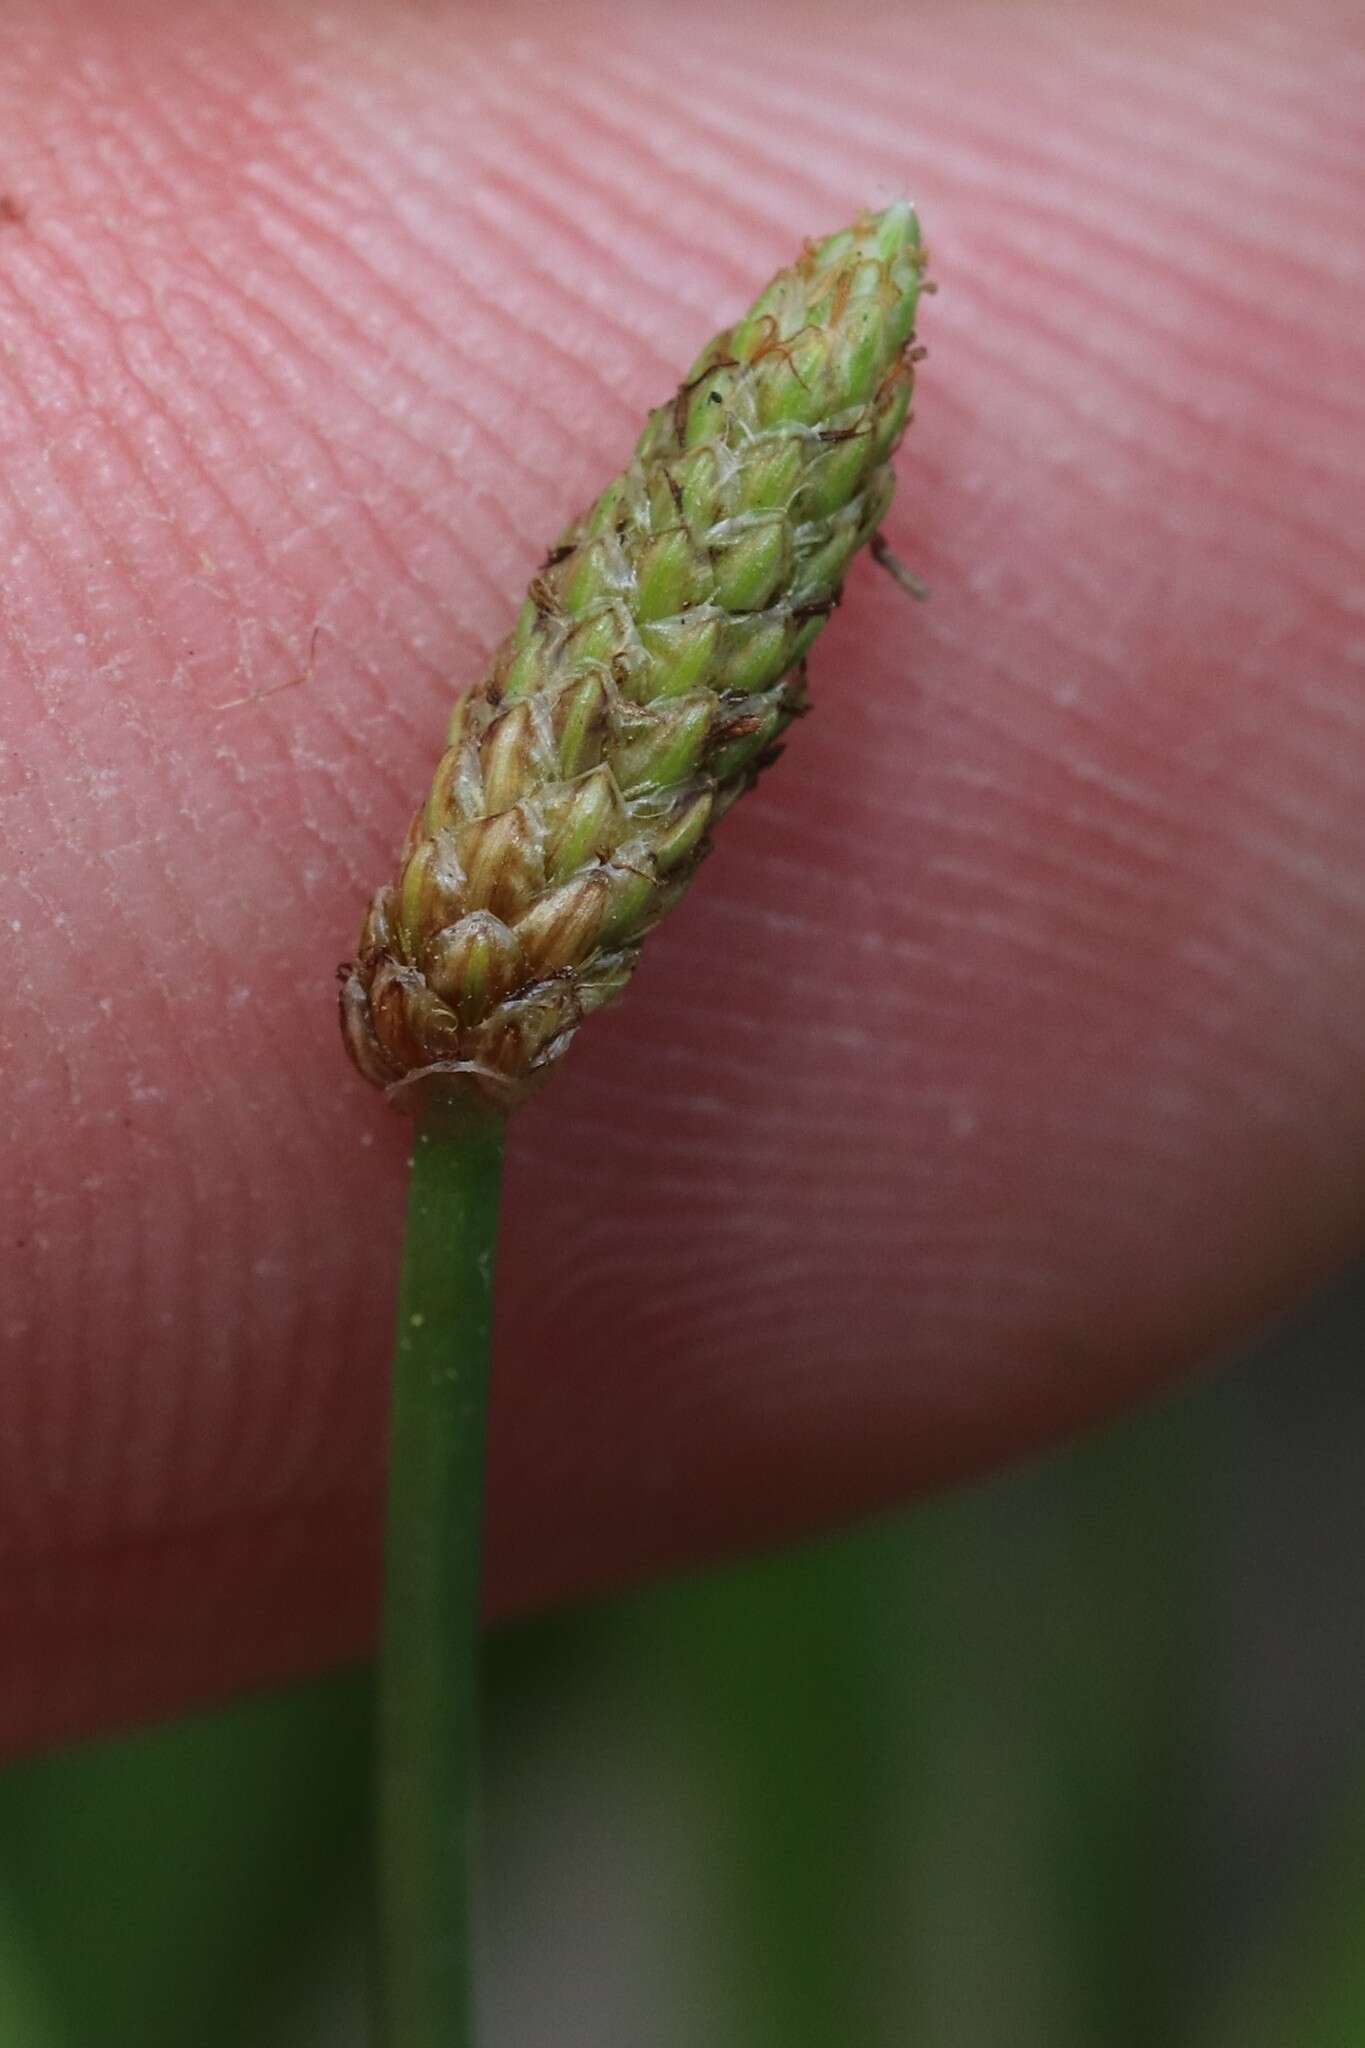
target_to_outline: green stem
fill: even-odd
[[[477,1651],[485,1430],[494,1258],[503,1143],[503,1120],[436,1105],[416,1130],[394,1361],[381,1677],[378,1835],[382,2036],[384,2048],[467,2048],[473,2037],[470,1948],[474,1802],[477,1771]]]

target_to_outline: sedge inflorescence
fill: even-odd
[[[736,325],[714,337],[670,401],[651,413],[629,464],[552,547],[485,678],[458,700],[428,798],[412,822],[397,879],[373,897],[355,960],[340,970],[342,1027],[353,1060],[367,1078],[390,1089],[424,1085],[511,1108],[550,1071],[583,1019],[624,988],[645,935],[688,886],[720,816],[774,756],[781,733],[806,704],[805,654],[837,601],[851,556],[875,535],[894,491],[891,459],[906,424],[913,379],[913,325],[925,258],[913,209],[897,204],[806,248]]]

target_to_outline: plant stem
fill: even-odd
[[[468,2048],[472,2035],[471,1901],[477,1748],[478,1638],[484,1454],[494,1255],[503,1146],[503,1119],[438,1104],[428,1110],[416,1129],[394,1360],[380,1709],[378,1821],[381,2037],[385,2048]]]

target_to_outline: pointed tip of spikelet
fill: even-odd
[[[919,221],[914,205],[907,199],[896,201],[869,216],[876,227],[877,253],[886,260],[906,248],[919,248],[921,239]]]

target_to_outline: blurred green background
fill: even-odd
[[[1365,2041],[1365,1485],[1365,1272],[1236,1367],[1037,1465],[833,1541],[501,1634],[489,1646],[486,1711],[484,2037],[489,2048],[904,2048],[1138,2048],[1359,2048]],[[25,1763],[0,1780],[0,2043],[5,2048],[360,2048],[364,2042],[367,1675],[354,1671],[218,1715]]]

